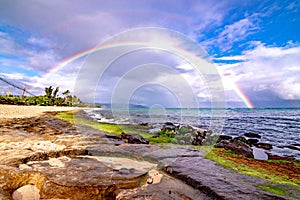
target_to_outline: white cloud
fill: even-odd
[[[300,84],[300,46],[294,46],[290,47],[289,45],[283,47],[267,46],[261,42],[256,42],[257,45],[251,50],[244,51],[241,55],[216,58],[216,60],[230,61],[231,60],[236,61],[236,58],[243,58],[233,65],[224,63],[218,65],[224,75],[223,80],[226,88],[230,91],[230,81],[239,86],[245,91],[271,91],[279,97],[283,99],[290,99],[292,100],[300,98],[299,86]]]
[[[223,50],[226,50],[230,48],[234,42],[239,41],[244,39],[258,29],[259,27],[256,21],[257,20],[255,15],[252,15],[252,16],[242,19],[232,24],[228,25],[225,26],[224,29],[219,35],[217,39],[217,42]]]

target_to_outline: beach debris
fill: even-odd
[[[39,189],[34,185],[26,185],[19,188],[15,191],[13,192],[12,196],[13,200],[39,200],[40,198]]]

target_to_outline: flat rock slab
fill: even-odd
[[[161,145],[143,145],[127,144],[123,144],[116,146],[109,144],[103,144],[95,146],[88,146],[87,149],[91,155],[98,156],[112,156],[119,155],[130,156],[143,159],[147,159],[155,161],[159,161],[166,158],[172,158],[176,159],[179,157],[204,157],[204,152],[200,151],[187,146]]]
[[[149,184],[147,183],[137,188],[124,190],[124,189],[118,191],[118,195],[116,196],[116,200],[122,200],[143,199],[148,199],[169,200],[173,199],[180,200],[180,199],[187,200],[211,200],[211,198],[206,195],[198,190],[195,189],[179,180],[172,177],[162,172],[163,177],[160,183],[156,184]]]
[[[188,157],[180,157],[175,160],[173,159],[169,159],[163,160],[160,164],[161,168],[173,176],[180,179],[214,199],[228,199],[232,200],[239,199],[288,199],[288,198],[278,196],[259,189],[256,185],[261,184],[265,184],[269,183],[265,180],[249,176],[238,174],[230,170],[226,169],[212,161],[199,157],[190,158]]]
[[[48,160],[42,161],[35,161],[26,163],[27,169],[24,165],[19,165],[26,171],[42,172],[51,182],[61,185],[68,186],[104,186],[119,185],[120,187],[134,185],[138,185],[142,177],[147,174],[150,169],[155,167],[156,165],[144,161],[140,162],[132,160],[125,158],[112,158],[85,156],[78,157],[72,158],[65,157],[53,158]]]
[[[156,168],[156,164],[143,161],[142,162],[125,158],[94,157],[92,156],[80,156],[71,158],[64,156],[56,158],[50,158],[49,160],[39,161],[31,161],[24,164],[20,164],[16,166],[8,166],[0,165],[0,182],[1,188],[0,192],[6,196],[12,195],[13,192],[25,185],[31,184],[36,186],[39,190],[40,197],[44,199],[56,198],[69,199],[114,199],[117,194],[116,191],[123,189],[131,189],[139,187],[141,183],[145,181],[149,170]]]

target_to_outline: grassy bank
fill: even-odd
[[[270,181],[270,184],[264,185],[256,185],[260,188],[279,195],[284,195],[289,196],[289,194],[297,192],[300,196],[300,171],[299,162],[294,161],[280,160],[266,160],[268,161],[261,160],[257,160],[249,158],[244,157],[222,149],[213,148],[207,153],[206,158],[210,159],[229,169],[234,170],[235,172],[251,176],[262,178]]]
[[[76,115],[76,112],[72,111],[68,112],[60,112],[55,115],[58,119],[66,120],[72,123],[74,123],[80,125],[86,125],[98,130],[116,135],[119,135],[124,132],[125,133],[138,134],[140,135],[150,142],[150,144],[170,144],[174,138],[167,137],[166,135],[160,135],[160,137],[154,138],[153,135],[148,132],[149,128],[148,128],[144,126],[131,124],[121,125],[114,124],[108,123],[101,123],[86,119],[82,117]]]

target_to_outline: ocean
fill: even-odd
[[[274,148],[270,151],[274,154],[286,156],[292,156],[300,161],[300,109],[262,109],[258,108],[252,109],[241,108],[231,109],[179,109],[145,108],[115,109],[102,108],[100,109],[94,109],[86,110],[87,115],[100,122],[104,122],[122,124],[131,124],[150,123],[153,127],[153,132],[158,131],[161,126],[166,122],[171,122],[175,124],[189,125],[204,129],[213,130],[213,134],[221,134],[233,136],[240,136],[248,132],[257,133],[261,135],[260,142],[264,142],[272,144]]]

